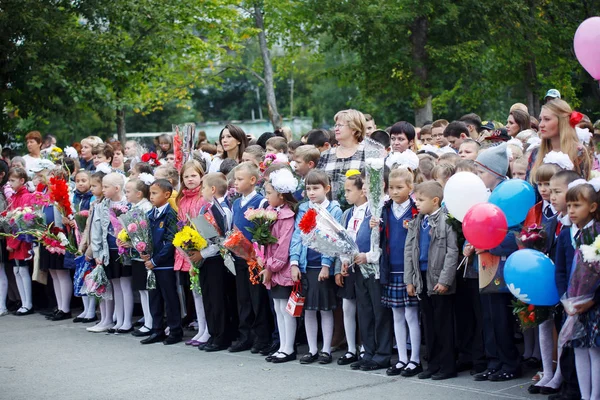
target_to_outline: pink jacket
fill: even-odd
[[[193,218],[197,216],[202,208],[207,203],[200,194],[201,187],[192,190],[182,189],[182,196],[180,199],[178,206],[178,220],[184,222],[188,223],[188,217]],[[189,272],[191,265],[178,249],[175,253],[175,261],[174,270],[178,271]]]
[[[293,282],[291,276],[291,267],[289,259],[289,249],[295,225],[295,213],[285,204],[278,212],[278,218],[271,228],[271,232],[274,237],[278,239],[277,243],[269,245],[265,247],[265,268],[273,273],[270,281],[265,283],[267,290],[276,285],[285,286],[293,286]],[[268,210],[274,210],[269,205]]]
[[[7,246],[15,250],[9,253],[9,260],[25,260],[30,256],[29,252],[33,244],[27,243],[16,238],[7,238]],[[33,196],[24,185],[17,192],[13,194],[9,201],[8,210],[12,211],[21,207],[29,207],[33,206]]]

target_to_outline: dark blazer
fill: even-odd
[[[172,242],[178,230],[177,226],[178,216],[174,209],[168,204],[159,216],[155,219],[155,212],[156,208],[154,208],[147,213],[150,221],[152,237],[153,251],[151,261],[155,265],[155,269],[172,269],[174,265],[175,249]]]
[[[573,247],[571,239],[571,235],[569,227],[565,227],[560,233],[557,239],[556,253],[554,258],[555,266],[555,275],[556,285],[560,296],[562,296],[567,290],[569,278],[571,273],[575,250]]]

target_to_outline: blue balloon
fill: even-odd
[[[525,219],[530,208],[535,205],[536,196],[535,191],[531,184],[523,180],[517,179],[511,179],[500,183],[493,191],[489,199],[489,202],[499,207],[505,214],[509,227],[514,227],[522,223]]]
[[[505,281],[511,293],[520,300],[528,304],[532,304],[536,306],[554,306],[560,301],[555,279],[555,266],[551,259],[541,252],[536,250],[528,249],[521,249],[509,256],[505,263],[504,274]]]

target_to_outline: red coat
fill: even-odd
[[[534,224],[540,226],[542,222],[543,205],[543,201],[541,201],[530,208],[523,224],[523,233],[529,227]]]
[[[9,253],[9,260],[24,260],[30,257],[30,251],[32,247],[32,243],[27,243],[16,238],[7,238],[7,246],[15,250],[10,252]],[[21,207],[31,207],[33,204],[33,194],[29,193],[25,186],[22,186],[11,198],[8,206],[8,210],[11,211]]]

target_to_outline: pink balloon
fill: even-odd
[[[574,48],[577,59],[585,70],[596,80],[600,80],[600,17],[592,17],[581,23],[576,32],[574,38]]]
[[[507,220],[501,209],[495,205],[490,203],[480,203],[471,207],[464,217],[462,225],[464,235],[468,242],[478,249],[489,250],[501,244],[507,233]]]

